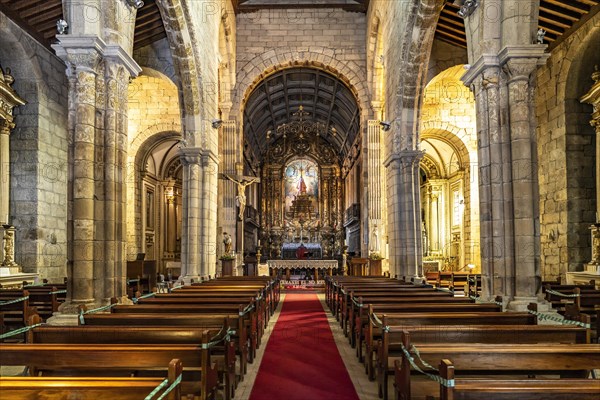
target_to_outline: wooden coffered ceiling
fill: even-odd
[[[367,11],[370,0],[232,0],[233,6],[236,13],[243,12],[249,12],[261,9],[268,9],[283,8],[287,9],[302,8],[340,8],[348,11],[363,12]]]
[[[20,26],[46,47],[50,49],[50,44],[54,42],[57,33],[56,24],[57,20],[63,18],[62,0],[0,0],[0,10],[16,23]],[[134,50],[166,37],[166,34],[158,7],[154,0],[144,0],[144,6],[137,11],[134,41]]]
[[[546,31],[544,42],[550,45],[551,48],[557,44],[579,26],[600,11],[600,0],[540,0],[538,27]],[[436,38],[460,47],[466,48],[466,40],[464,20],[456,14],[460,7],[453,4],[455,0],[448,0],[444,6],[441,13],[436,30]]]
[[[545,40],[551,48],[560,42],[579,26],[600,11],[600,0],[541,0],[539,11],[539,27],[546,31]],[[63,17],[62,0],[0,0],[0,10],[48,48],[55,39],[56,31],[56,21]],[[370,0],[232,0],[236,13],[252,12],[259,9],[280,8],[286,9],[299,8],[337,8],[358,12],[367,12]],[[166,37],[165,31],[158,7],[154,0],[145,0],[145,5],[137,12],[134,43],[134,50]],[[466,48],[466,40],[464,22],[457,14],[459,7],[453,4],[455,0],[447,0],[442,10],[436,30],[436,38],[460,47]]]

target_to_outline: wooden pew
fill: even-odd
[[[369,324],[371,313],[381,314],[412,313],[410,314],[421,313],[425,314],[434,313],[491,313],[500,314],[502,310],[501,306],[494,303],[451,303],[446,304],[438,303],[409,303],[387,304],[372,304],[372,308],[370,313],[368,306],[361,307],[358,314],[354,318],[354,322],[351,327],[351,335],[358,335],[355,339],[358,352],[362,351],[362,342],[364,338],[365,327]]]
[[[554,344],[550,346],[546,343],[540,344],[513,344],[509,346],[505,344],[455,343],[437,343],[427,344],[423,343],[416,346],[420,355],[415,359],[420,358],[430,365],[437,365],[441,359],[448,359],[452,361],[457,369],[479,375],[521,375],[525,377],[533,375],[558,375],[572,377],[586,378],[590,370],[600,368],[600,346],[591,344]],[[400,358],[388,358],[388,363],[393,364],[395,380],[395,389],[400,399],[411,399],[411,367],[410,362],[403,354]],[[415,358],[416,354],[411,341],[411,335],[405,331],[401,343]]]
[[[411,313],[402,313],[382,315],[374,313],[372,306],[369,306],[369,321],[363,329],[363,334],[365,346],[365,369],[371,380],[375,379],[375,369],[373,365],[374,358],[378,350],[378,343],[381,339],[382,335],[382,326],[389,326],[389,329],[397,330],[405,328],[410,331],[413,327],[417,328],[433,326],[445,326],[454,325],[458,326],[481,325],[535,326],[537,323],[537,318],[533,315],[525,312],[515,313],[495,313],[485,312],[453,313],[436,312],[415,314]],[[362,349],[361,338],[357,334],[357,343]],[[382,320],[385,316],[387,325],[383,325]]]
[[[3,400],[46,399],[69,399],[120,400],[137,400],[144,399],[153,400],[165,395],[166,391],[171,385],[176,385],[164,398],[168,400],[181,400],[181,384],[176,382],[177,377],[183,373],[181,361],[174,359],[169,362],[167,376],[167,383],[162,390],[158,390],[153,397],[148,397],[157,387],[163,383],[163,378],[146,378],[130,377],[126,378],[70,377],[0,377],[0,393]]]
[[[523,375],[526,379],[528,375],[546,375],[559,374],[563,376],[586,378],[590,370],[600,368],[600,346],[592,344],[554,344],[550,346],[546,344],[512,344],[508,346],[504,344],[446,343],[420,344],[414,347],[418,349],[418,357],[412,343],[410,334],[405,331],[402,340],[402,344],[416,360],[421,359],[430,365],[437,365],[441,359],[450,359],[457,370],[472,374],[505,375]],[[403,355],[397,358],[392,357],[388,358],[388,363],[393,365],[395,378],[395,389],[400,399],[410,399],[412,394],[411,365],[409,359]],[[429,391],[425,394],[430,395],[436,392],[437,385],[428,385]],[[423,366],[422,370],[428,370],[427,366]]]
[[[203,400],[212,398],[218,386],[218,372],[211,358],[210,350],[201,348],[208,345],[209,339],[209,331],[204,331],[201,345],[98,345],[88,344],[82,345],[38,344],[0,344],[1,364],[17,366],[24,365],[28,366],[32,375],[44,375],[58,374],[74,376],[78,374],[87,376],[91,373],[97,376],[101,374],[105,376],[128,376],[133,373],[139,375],[157,374],[165,376],[167,371],[159,371],[174,358],[178,358],[185,367],[182,385],[183,394],[193,393]]]
[[[544,399],[597,400],[600,396],[600,382],[595,379],[500,379],[465,378],[457,377],[454,365],[449,359],[442,359],[439,368],[440,375],[444,382],[452,382],[452,385],[445,385],[440,383],[440,400],[469,399],[494,398],[509,400],[535,400]]]
[[[362,309],[367,307],[368,304],[372,304],[377,309],[387,306],[393,307],[393,309],[406,306],[411,307],[415,305],[434,304],[445,305],[471,304],[475,304],[475,301],[467,297],[454,297],[450,295],[444,295],[440,296],[436,294],[430,296],[425,295],[423,296],[395,297],[367,297],[361,296],[357,299],[353,299],[349,307],[348,323],[343,326],[345,335],[348,334],[346,327],[348,324],[350,333],[350,341],[353,348],[355,345],[355,333],[359,327],[355,325],[357,321],[355,316],[362,314],[366,323],[368,316]]]
[[[39,326],[27,332],[27,343],[32,344],[95,344],[166,345],[197,344],[202,343],[204,331],[209,331],[210,337],[211,342],[222,339],[223,343],[218,344],[211,348],[211,357],[217,364],[219,372],[223,376],[225,397],[228,400],[233,398],[236,380],[236,343],[224,333],[229,331],[229,323],[226,318],[209,330],[204,326],[183,327],[163,326],[150,326],[138,327],[126,325],[100,326],[72,326],[68,327],[56,326]]]
[[[29,306],[35,308],[37,314],[44,320],[45,320],[52,316],[54,312],[58,311],[58,308],[60,304],[58,294],[59,289],[55,286],[48,286],[45,285],[41,286],[30,286],[26,289],[29,294]]]
[[[434,343],[493,344],[503,344],[509,347],[515,344],[538,344],[542,343],[551,344],[561,343],[582,344],[589,344],[589,329],[572,326],[539,325],[458,325],[412,326],[390,326],[386,315],[381,322],[388,328],[383,331],[377,346],[377,355],[376,364],[378,384],[383,391],[387,386],[387,376],[394,374],[392,359],[402,357],[402,347],[405,334],[409,332],[412,343],[418,347],[423,343],[430,344]]]
[[[29,299],[29,291],[25,290],[0,289],[0,311],[3,315],[3,322],[6,331],[11,330],[10,328],[21,327],[25,326],[28,319],[32,311],[30,308]]]
[[[256,340],[252,338],[256,335],[256,331],[253,332],[248,330],[248,326],[255,326],[256,324],[247,324],[244,317],[237,314],[218,313],[210,314],[184,314],[176,313],[172,314],[158,313],[154,314],[150,313],[130,314],[123,313],[117,314],[98,313],[84,315],[84,324],[87,326],[110,326],[119,325],[136,327],[151,326],[178,327],[191,327],[210,328],[222,325],[223,318],[227,318],[230,327],[235,327],[236,333],[234,337],[236,345],[236,353],[240,358],[240,375],[243,376],[247,370],[247,363],[254,360],[256,349]]]

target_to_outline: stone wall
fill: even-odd
[[[169,80],[167,76],[148,68],[144,68],[141,74],[130,83],[128,93],[128,134],[130,142],[128,152],[128,175],[127,196],[128,200],[127,211],[127,255],[131,260],[142,248],[142,219],[141,215],[142,205],[141,178],[139,171],[142,166],[136,164],[136,159],[142,159],[144,155],[138,153],[143,145],[153,141],[159,142],[163,136],[173,133],[181,133],[181,118],[178,97],[178,90],[174,83]]]
[[[12,218],[11,222],[17,229],[15,253],[17,262],[25,272],[38,272],[41,277],[56,282],[67,276],[67,191],[68,171],[67,152],[69,140],[67,130],[67,84],[64,64],[57,57],[27,34],[0,12],[0,62],[4,68],[11,68],[15,81],[13,87],[21,97],[27,101],[26,105],[15,109],[15,120],[16,126],[11,135],[11,192],[10,211]]]
[[[564,278],[565,272],[579,270],[591,259],[589,225],[595,221],[596,202],[595,197],[595,137],[593,128],[589,124],[592,110],[590,106],[582,104],[578,100],[592,85],[591,74],[594,64],[600,63],[600,53],[594,50],[600,46],[600,14],[597,14],[552,51],[546,65],[537,70],[536,107],[539,162],[541,246],[541,263],[544,280],[552,280],[558,277]]]

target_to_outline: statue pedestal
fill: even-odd
[[[237,260],[233,259],[223,259],[225,260],[221,260],[222,265],[222,269],[221,276],[233,276],[234,267]]]
[[[378,259],[378,260],[374,259],[370,259],[369,262],[369,275],[372,276],[382,276],[382,259]]]

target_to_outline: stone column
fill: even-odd
[[[373,234],[381,227],[383,187],[382,182],[381,159],[381,126],[379,120],[369,120],[368,124],[367,165],[368,167],[366,172],[368,177],[366,186],[367,190],[368,223],[369,241],[373,239]],[[368,250],[375,252],[380,252],[380,248],[379,244],[370,244]],[[379,237],[379,232],[377,232],[375,237]]]
[[[388,184],[389,192],[388,214],[390,243],[390,273],[408,277],[418,277],[422,274],[420,270],[422,263],[422,235],[421,226],[420,201],[419,162],[423,155],[422,151],[405,150],[391,155],[386,160],[385,165],[388,169]]]
[[[200,277],[200,263],[199,256],[201,248],[200,239],[200,189],[202,176],[201,173],[201,149],[197,148],[188,148],[184,147],[179,150],[183,168],[182,175],[182,189],[183,193],[182,216],[181,275],[187,284],[193,279],[198,281]]]
[[[69,313],[76,312],[78,304],[85,304],[92,308],[96,305],[94,293],[95,281],[94,261],[95,229],[95,177],[94,173],[95,159],[96,101],[96,81],[101,54],[94,48],[70,49],[67,55],[67,73],[74,74],[68,81],[75,85],[68,90],[75,95],[69,97],[70,102],[69,109],[74,111],[73,117],[72,156],[73,173],[71,178],[72,184],[72,222],[73,226],[71,290],[70,297],[62,308],[63,312]]]
[[[9,224],[9,211],[10,189],[10,132],[14,125],[13,123],[1,118],[0,123],[0,193],[3,193],[0,197],[0,224]]]
[[[137,75],[139,68],[135,65],[132,71],[127,69],[127,63],[136,64],[127,57],[123,61],[117,57],[105,57],[105,88],[104,138],[103,149],[104,155],[103,166],[104,206],[103,236],[104,242],[104,297],[107,302],[112,297],[126,297],[126,189],[128,137],[127,126],[127,95],[130,75]]]
[[[230,234],[232,238],[232,248],[237,250],[237,239],[236,230],[237,226],[236,185],[231,181],[226,179],[221,181],[222,192],[220,195],[220,202],[223,208],[223,221],[220,221],[222,228],[222,232],[226,232]],[[223,146],[222,151],[221,172],[234,177],[237,173],[236,169],[237,131],[237,122],[234,120],[228,120],[223,122],[219,132],[222,136],[222,140]]]
[[[506,47],[497,55],[483,55],[461,79],[472,88],[475,94],[477,117],[480,211],[481,256],[483,296],[489,299],[495,295],[503,295],[510,303],[509,307],[516,310],[525,309],[528,302],[536,300],[536,290],[540,279],[539,264],[539,233],[536,227],[539,217],[537,186],[537,160],[535,131],[530,121],[533,117],[530,106],[532,91],[530,77],[536,65],[544,60],[544,46],[536,45],[519,46]]]
[[[539,262],[539,234],[535,223],[539,221],[538,197],[536,188],[538,184],[537,173],[537,148],[535,131],[531,127],[530,120],[535,117],[530,109],[531,95],[530,77],[539,61],[539,57],[528,57],[527,48],[506,48],[500,55],[500,62],[504,64],[504,70],[508,78],[508,103],[510,123],[511,169],[513,199],[514,237],[514,274],[515,280],[514,298],[512,307],[525,308],[528,303],[536,300],[536,292],[541,283],[541,276]]]

